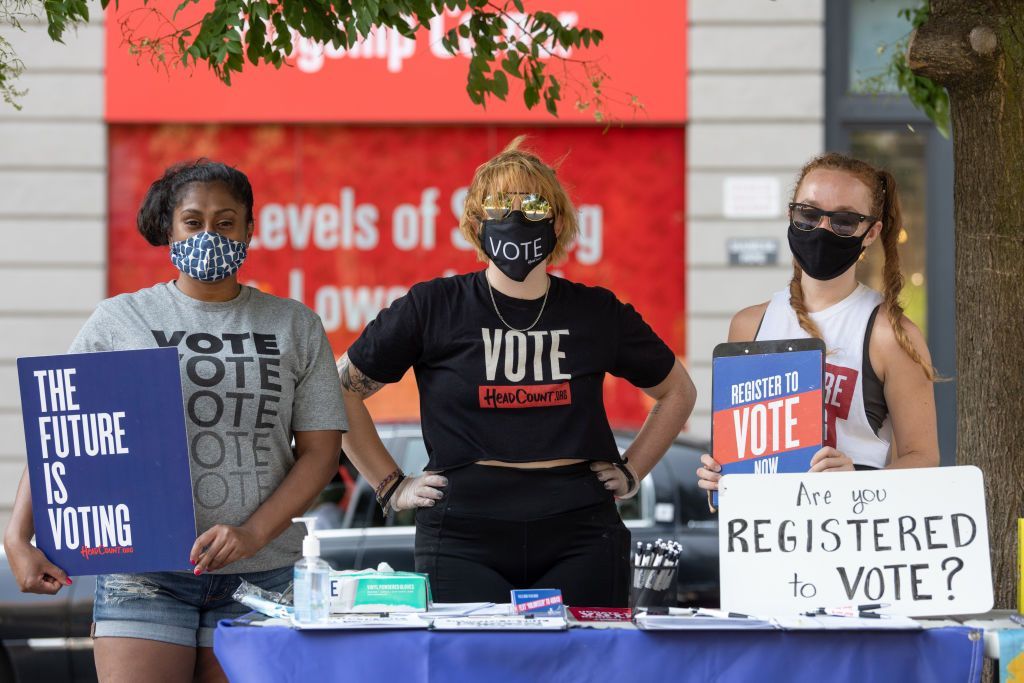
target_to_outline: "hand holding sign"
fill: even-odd
[[[21,592],[54,595],[64,586],[73,584],[71,580],[63,570],[50,562],[42,551],[27,542],[5,543],[6,553],[15,578]]]
[[[196,540],[190,552],[190,561],[195,564],[194,575],[217,570],[235,561],[252,557],[265,545],[266,541],[260,539],[256,533],[242,526],[216,525],[199,536]]]
[[[187,548],[195,538],[195,521],[177,350],[168,348],[21,358],[18,364],[37,550],[15,546],[12,559],[23,590],[54,593],[66,578],[65,570],[74,575],[185,569]]]
[[[828,472],[855,471],[854,462],[849,457],[842,453],[831,447],[822,447],[812,458],[810,464],[810,472]]]

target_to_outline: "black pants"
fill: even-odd
[[[417,510],[415,554],[417,572],[428,573],[435,602],[510,601],[510,589],[561,588],[565,604],[577,606],[627,606],[630,536],[618,513],[614,500],[586,463],[563,467],[527,470],[479,465],[472,465],[445,472],[448,482],[445,498],[432,507]]]

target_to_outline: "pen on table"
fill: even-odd
[[[865,618],[886,619],[890,618],[888,615],[880,614],[873,612],[865,611],[853,608],[818,608],[812,612],[804,612],[804,616],[831,616],[845,618],[852,618],[856,617]]]
[[[873,603],[869,604],[857,605],[856,609],[863,611],[881,609],[891,607],[891,604],[887,603]]]

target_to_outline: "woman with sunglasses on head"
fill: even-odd
[[[729,342],[815,337],[824,340],[827,354],[824,392],[826,413],[825,446],[812,457],[810,472],[830,472],[869,469],[926,467],[940,464],[933,385],[935,375],[922,331],[904,315],[899,296],[903,286],[897,244],[903,226],[895,178],[888,172],[842,154],[830,153],[811,160],[800,173],[790,208],[789,244],[794,257],[794,273],[788,288],[773,295],[770,301],[742,310],[733,317],[729,332]],[[855,267],[863,251],[879,239],[884,251],[883,292],[878,292],[857,281]],[[701,488],[717,490],[721,466],[706,454],[697,472]]]
[[[633,496],[681,429],[694,404],[695,392],[690,378],[671,352],[632,307],[617,300],[612,292],[548,275],[547,266],[562,259],[577,232],[576,212],[553,170],[521,146],[518,137],[501,153],[478,168],[468,192],[460,230],[488,266],[482,271],[419,283],[372,321],[338,364],[351,429],[345,440],[346,453],[375,489],[384,511],[416,508],[416,567],[430,576],[434,599],[446,602],[482,601],[507,602],[511,588],[559,588],[567,605],[623,606],[628,602],[629,536],[613,500]],[[379,440],[363,401],[387,383],[398,381],[412,366],[420,393],[422,429],[429,459],[425,474],[406,478]],[[636,439],[621,458],[604,411],[602,389],[605,372],[623,377],[657,401]]]

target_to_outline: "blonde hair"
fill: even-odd
[[[479,260],[486,261],[487,257],[482,248],[480,237],[481,222],[487,217],[483,209],[483,200],[489,195],[509,191],[538,193],[550,202],[557,228],[560,224],[555,246],[549,260],[553,264],[559,263],[567,256],[568,250],[578,233],[577,213],[565,189],[556,177],[555,169],[545,163],[534,153],[522,147],[527,136],[521,135],[515,138],[497,155],[477,168],[467,194],[459,227],[462,235],[476,250]]]
[[[820,169],[840,171],[849,174],[864,184],[871,191],[872,203],[871,212],[882,224],[880,239],[884,254],[883,277],[883,306],[898,344],[910,358],[920,366],[930,381],[936,381],[937,374],[933,367],[926,363],[914,347],[902,324],[904,311],[899,299],[904,283],[898,250],[898,239],[902,226],[902,217],[896,182],[891,173],[883,169],[878,169],[859,159],[832,152],[815,157],[802,168],[794,189],[793,202],[805,177],[812,171]],[[822,339],[822,334],[807,312],[801,284],[801,269],[794,259],[793,277],[790,282],[790,303],[802,327],[810,336]]]

